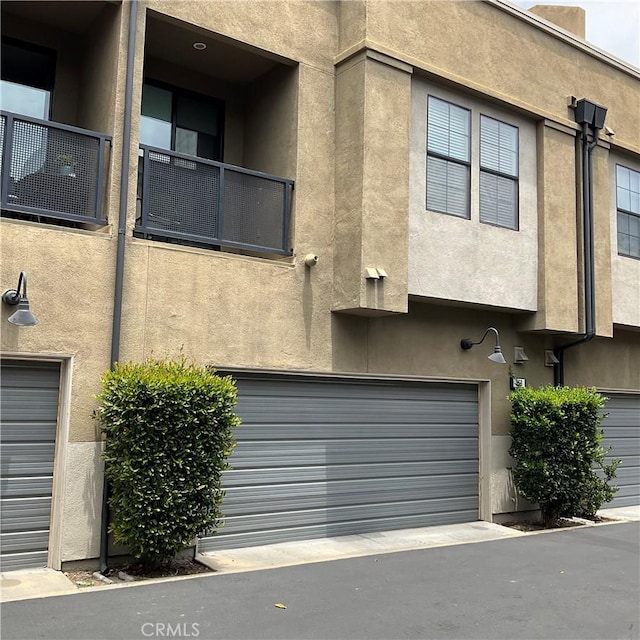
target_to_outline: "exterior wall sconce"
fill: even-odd
[[[516,346],[514,348],[514,364],[522,364],[528,361],[529,359],[525,352],[524,347]]]
[[[474,346],[482,343],[490,331],[495,332],[495,343],[494,352],[487,357],[494,362],[502,364],[506,364],[506,361],[502,353],[501,347],[499,343],[499,332],[493,327],[488,327],[479,342],[474,342],[467,338],[460,340],[460,347],[464,350],[469,350]]]
[[[19,277],[17,288],[14,290],[11,289],[4,292],[2,296],[2,301],[7,304],[13,306],[17,305],[18,309],[8,318],[8,322],[18,326],[33,326],[39,323],[37,319],[30,310],[27,295],[27,279],[26,272],[21,271]]]

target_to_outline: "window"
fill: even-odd
[[[518,129],[513,126],[483,115],[480,118],[480,165],[479,186],[480,190],[479,207],[480,221],[486,223],[513,229],[518,229]]]
[[[427,209],[464,218],[470,218],[470,111],[456,105],[429,95],[428,102],[427,146]]]
[[[1,49],[2,63],[0,89],[0,108],[4,111],[45,121],[50,119],[51,99],[55,75],[56,51],[3,37]],[[14,133],[13,152],[10,175],[13,181],[20,180],[41,170],[47,161],[49,142],[47,127],[31,123],[20,125]]]
[[[220,102],[212,98],[171,87],[146,82],[143,86],[142,109],[140,128],[140,143],[212,160],[220,160],[222,156],[222,121],[223,107]]]
[[[640,259],[640,172],[622,166],[616,165],[616,183],[617,189],[616,193],[617,205],[617,243],[619,255]]]
[[[55,51],[5,38],[3,37],[1,55],[2,63],[0,93],[0,106],[2,110],[47,121],[50,115],[51,92],[53,88],[55,71]]]
[[[434,96],[429,94],[427,110],[426,208],[431,211],[448,214],[467,219],[478,215],[480,222],[509,229],[519,230],[519,130],[517,126]],[[477,134],[480,144],[472,145],[472,139]]]

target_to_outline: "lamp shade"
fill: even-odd
[[[494,362],[502,364],[506,364],[506,361],[501,351],[501,350],[500,346],[496,346],[494,349],[494,353],[492,353],[489,357],[488,355],[488,359]]]
[[[38,320],[30,310],[28,300],[23,297],[18,303],[18,309],[8,318],[8,322],[18,326],[33,326],[38,324]]]

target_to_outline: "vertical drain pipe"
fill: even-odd
[[[110,366],[112,370],[119,359],[122,313],[126,226],[128,209],[132,106],[133,82],[138,1],[132,0],[130,2],[125,92],[123,134],[122,139],[121,177],[120,192],[118,231],[112,330]],[[100,572],[104,574],[108,568],[109,493],[111,488],[104,473],[103,478],[103,492],[101,510],[100,563]]]
[[[554,366],[554,386],[564,386],[564,352],[568,349],[591,341],[595,336],[595,270],[594,237],[593,188],[593,150],[597,145],[599,132],[603,127],[607,109],[583,99],[576,104],[575,113],[576,122],[582,125],[581,143],[582,151],[582,188],[584,283],[585,335],[577,340],[554,349],[554,354],[558,361]],[[589,129],[592,129],[592,143],[588,139]]]

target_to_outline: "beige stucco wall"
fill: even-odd
[[[461,301],[514,309],[534,311],[537,306],[537,263],[538,225],[536,168],[536,128],[533,122],[479,100],[415,76],[412,85],[411,174],[409,260],[409,295]],[[471,197],[470,220],[426,210],[426,162],[427,97],[434,96],[471,110]],[[479,223],[479,132],[481,114],[518,127],[519,145],[519,228],[515,230]]]
[[[184,354],[206,364],[492,380],[492,505],[495,512],[508,510],[511,491],[507,475],[509,367],[487,361],[492,339],[466,353],[458,347],[461,337],[479,338],[487,326],[497,326],[508,363],[530,386],[552,382],[552,369],[543,367],[544,350],[565,339],[531,331],[576,332],[581,329],[575,171],[575,130],[566,95],[585,96],[610,108],[606,123],[616,131],[616,144],[637,162],[640,97],[637,78],[608,65],[486,3],[382,2],[195,2],[152,0],[140,3],[135,66],[127,221],[121,361]],[[250,150],[259,165],[275,164],[296,181],[292,258],[269,260],[133,239],[140,102],[144,63],[145,6],[188,23],[194,32],[204,29],[290,59],[295,65],[279,71],[284,94],[269,107],[270,141],[279,148]],[[64,122],[79,118],[114,135],[109,186],[109,226],[97,232],[3,219],[0,240],[3,288],[14,287],[21,268],[29,273],[29,298],[40,325],[21,329],[5,323],[12,309],[2,308],[2,350],[13,353],[51,353],[74,357],[65,481],[62,549],[64,561],[97,556],[101,478],[97,428],[91,417],[101,373],[109,366],[121,155],[128,4],[107,8],[110,18],[91,42],[89,53],[95,60],[102,42],[107,46],[95,77],[81,76],[79,59],[64,53],[56,112]],[[464,100],[518,122],[526,141],[527,203],[522,209],[527,228],[517,233],[444,216],[428,218],[415,204],[424,202],[424,130],[420,133],[419,87],[423,97],[427,83],[458,93],[466,85]],[[596,152],[599,303],[614,299],[611,318],[599,306],[599,334],[610,335],[611,323],[640,326],[639,262],[616,256],[614,215],[604,202],[611,197],[610,162],[603,146]],[[638,390],[639,332],[616,331],[613,338],[601,338],[566,352],[566,382]],[[209,74],[148,60],[147,72],[226,99],[228,104],[226,161],[242,164],[246,130],[260,133],[258,105],[246,128],[248,90],[213,81]],[[409,256],[413,275],[434,272],[437,255],[432,249],[436,234],[465,244],[463,279],[450,255],[450,278],[409,280]],[[36,33],[43,44],[62,48],[66,33],[38,31],[25,21],[13,35]],[[458,307],[409,300],[409,293],[475,303]],[[365,281],[363,269],[369,266],[385,268],[390,278],[373,285]],[[332,309],[397,313],[380,318],[332,313]],[[514,345],[523,346],[530,359],[525,365],[512,365]],[[318,265],[309,270],[301,262],[306,252],[320,256]],[[95,87],[112,72],[114,85]],[[510,278],[512,259],[518,264],[517,280]],[[371,46],[369,52],[356,52],[365,38]],[[78,99],[78,87],[97,92]],[[476,304],[503,308],[482,311]],[[479,245],[490,251],[483,262]]]
[[[317,2],[313,0],[271,0],[267,2],[238,2],[234,0],[219,0],[212,2],[185,2],[181,0],[148,0],[140,5],[151,10],[186,22],[198,27],[248,44],[298,62],[329,71],[333,68],[333,57],[337,42],[337,22],[338,6],[336,2]]]
[[[298,94],[298,67],[279,66],[257,79],[248,89],[245,116],[243,166],[252,169],[284,177],[294,177],[296,173],[297,157]]]
[[[519,17],[519,12],[510,12],[490,2],[416,2],[409,0],[382,1],[371,0],[367,2],[366,23],[366,37],[369,42],[384,52],[393,51],[403,60],[434,75],[445,77],[544,117],[550,117],[573,126],[573,116],[567,105],[567,96],[585,97],[609,108],[607,124],[615,130],[618,142],[638,150],[637,115],[640,110],[640,93],[637,89],[640,72],[627,72],[614,67],[595,57],[577,52],[575,46],[536,27]],[[449,46],[450,38],[455,38],[456,46]]]
[[[66,457],[63,503],[64,509],[61,519],[61,561],[66,562],[81,559],[98,557],[99,552],[102,498],[102,473],[103,463],[101,459],[102,445],[98,442],[69,443],[65,453]]]
[[[26,328],[8,324],[7,319],[16,309],[2,304],[2,350],[8,352],[44,353],[75,357],[69,433],[69,441],[93,441],[97,439],[97,426],[90,416],[95,406],[94,395],[100,391],[100,376],[109,366],[109,354],[112,312],[114,259],[112,237],[106,234],[86,231],[73,231],[48,225],[2,219],[0,237],[0,252],[2,256],[2,290],[16,287],[20,270],[26,271],[28,276],[28,294],[32,311],[38,319],[38,325]]]
[[[107,4],[91,25],[82,40],[81,68],[81,89],[79,93],[78,126],[113,135],[115,113],[115,92],[118,76],[118,63],[121,53],[119,44],[121,36],[122,18],[122,6]]]
[[[569,385],[579,385],[602,388],[625,390],[640,390],[640,333],[637,329],[631,330],[616,328],[612,339],[599,337],[586,344],[565,351],[565,382]]]
[[[575,138],[569,132],[557,129],[542,121],[538,126],[537,144],[538,160],[538,216],[540,233],[538,240],[538,312],[530,321],[529,327],[535,329],[548,329],[556,331],[578,332],[580,301],[578,287],[578,222],[575,167],[576,155]]]
[[[537,15],[574,34],[584,40],[586,31],[585,27],[586,19],[586,14],[584,9],[580,7],[540,5],[536,5],[529,8],[528,11]]]
[[[411,84],[410,68],[394,65],[393,60],[365,55],[360,55],[338,67],[336,79],[336,187],[334,293],[333,310],[360,313],[405,312],[407,307],[407,250],[408,232],[410,88]],[[373,280],[366,278],[367,268],[382,269],[388,277]]]
[[[519,333],[516,328],[517,316],[491,311],[474,310],[466,307],[446,306],[418,302],[410,304],[408,315],[370,319],[366,324],[367,344],[367,372],[402,374],[425,376],[441,376],[459,379],[491,379],[492,435],[499,435],[509,433],[509,366],[499,365],[487,359],[493,351],[493,333],[482,344],[465,352],[460,347],[460,341],[463,337],[478,341],[487,327],[493,326],[498,329],[505,359],[517,376],[526,378],[529,386],[552,383],[552,369],[543,366],[544,349],[551,348],[551,337]],[[513,346],[523,346],[530,360],[524,365],[513,365]]]

